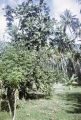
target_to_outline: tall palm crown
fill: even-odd
[[[66,9],[62,15],[60,16],[61,20],[61,24],[63,28],[64,33],[66,33],[66,30],[68,26],[70,30],[71,27],[73,33],[74,31],[76,34],[76,31],[80,25],[79,19],[75,17],[77,16],[76,15],[72,15],[72,13],[70,12],[71,11]]]

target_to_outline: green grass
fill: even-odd
[[[51,99],[47,99],[33,100],[24,101],[26,100],[19,101],[19,99],[17,102],[20,107],[20,108],[17,109],[16,116],[16,120],[81,120],[81,109],[78,113],[75,111],[73,110],[78,110],[79,107],[81,107],[81,102],[79,100],[81,96],[81,89],[80,87],[72,88],[70,91],[68,88],[68,86],[64,91],[64,92],[56,94],[54,94],[54,95]],[[9,117],[9,113],[4,112],[0,112],[0,120],[12,120]]]
[[[0,120],[11,120],[10,117],[10,115],[6,112],[1,112],[0,110]]]

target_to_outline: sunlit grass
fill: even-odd
[[[18,100],[17,102],[20,107],[20,108],[17,109],[16,114],[16,120],[81,120],[81,113],[73,112],[74,110],[78,104],[79,101],[76,100],[78,100],[75,95],[77,95],[79,92],[79,95],[80,97],[81,89],[80,87],[73,87],[72,89],[66,88],[63,93],[59,93],[58,95],[55,94],[51,99],[47,99],[31,100],[26,101],[24,100],[20,101]],[[4,112],[0,112],[0,120],[11,120],[9,114],[9,113]],[[71,97],[72,96],[71,100],[69,97]],[[67,98],[68,93],[69,95]],[[72,112],[70,112],[71,110]],[[81,112],[80,110],[79,112]],[[74,97],[75,96],[75,99]]]

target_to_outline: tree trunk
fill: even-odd
[[[14,108],[14,113],[13,120],[17,119],[16,118],[16,90],[14,95],[15,99]]]
[[[14,116],[15,112],[15,108],[16,100],[15,95],[16,97],[15,93],[16,95],[16,90],[10,87],[7,89],[7,98],[9,102],[10,113],[12,118],[15,118]],[[12,119],[14,120],[16,119]]]

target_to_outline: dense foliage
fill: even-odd
[[[36,92],[38,90],[42,92],[47,92],[48,88],[48,85],[50,88],[53,82],[53,76],[54,72],[51,67],[50,70],[47,66],[46,68],[47,64],[49,67],[48,61],[50,60],[49,54],[49,50],[48,50],[44,48],[38,52],[35,50],[36,51],[31,51],[14,48],[13,46],[8,48],[7,48],[1,56],[0,65],[0,77],[2,81],[3,79],[4,83],[6,82],[9,87],[9,85],[12,86],[14,88],[18,88],[19,82],[23,80],[23,81],[27,82],[29,82],[27,81],[32,82],[32,89],[31,87],[32,91],[34,89],[33,87],[33,83],[36,87],[35,88]],[[47,60],[47,63],[46,62]]]

